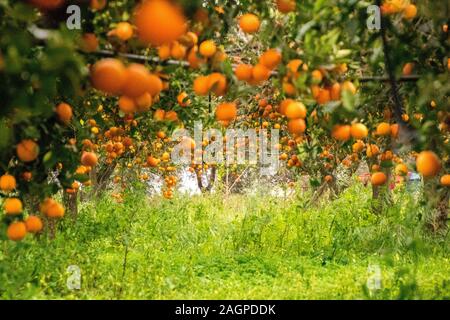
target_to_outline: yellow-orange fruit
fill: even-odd
[[[402,163],[398,164],[395,168],[395,172],[397,175],[404,176],[408,174],[408,168],[405,164]]]
[[[274,69],[278,66],[282,59],[281,53],[279,50],[275,49],[269,49],[263,53],[259,59],[259,63],[263,65],[269,69]]]
[[[146,84],[147,82],[147,90],[152,96],[153,97],[157,96],[163,89],[163,84],[161,80],[158,76],[153,74],[149,74],[148,77]]]
[[[376,129],[376,134],[381,136],[390,135],[391,133],[391,127],[389,123],[383,122],[379,124]]]
[[[141,96],[135,99],[136,108],[138,112],[144,112],[149,110],[151,106],[153,101],[152,97],[150,93],[146,92]]]
[[[204,41],[200,44],[199,51],[201,55],[208,58],[213,56],[216,53],[217,49],[217,48],[213,40],[207,40],[205,41]]]
[[[84,33],[81,39],[80,47],[83,52],[90,53],[97,51],[99,44],[99,43],[98,39],[94,33]]]
[[[185,17],[179,7],[176,6],[169,1],[163,0],[154,0],[150,1],[146,1],[139,5],[135,11],[135,24],[139,38],[142,42],[156,46],[173,42],[186,33],[187,26]]]
[[[324,88],[320,88],[317,95],[316,100],[318,104],[324,104],[328,103],[331,99],[331,95],[329,90]]]
[[[55,201],[53,201],[47,206],[45,214],[50,218],[61,218],[64,216],[65,212],[65,210],[63,206],[59,203]]]
[[[93,66],[91,72],[91,80],[94,87],[95,88],[106,93],[114,95],[120,94],[125,83],[126,79],[126,69],[121,61],[113,58],[106,58],[96,62]]]
[[[114,35],[116,35],[120,40],[125,41],[129,40],[133,35],[133,28],[131,24],[127,22],[122,22],[118,23],[114,31]]]
[[[41,231],[43,227],[43,225],[42,221],[38,216],[30,215],[25,221],[26,228],[27,232],[32,233],[37,233]]]
[[[295,119],[300,118],[305,119],[307,114],[307,110],[304,104],[300,102],[292,102],[287,105],[287,106],[284,112],[286,112],[284,114],[290,119]]]
[[[288,125],[288,131],[292,134],[298,134],[303,133],[306,129],[306,125],[304,120],[300,118],[296,118],[298,119],[293,119],[289,120]]]
[[[17,186],[15,177],[11,175],[7,174],[5,174],[0,177],[0,190],[2,190],[4,192],[9,192],[13,191],[16,187]]]
[[[346,81],[342,83],[341,88],[342,92],[347,91],[353,94],[356,94],[357,90],[355,86],[352,82],[348,81]]]
[[[171,55],[174,59],[178,60],[182,60],[185,58],[187,50],[185,46],[181,44],[177,41],[176,41],[172,44],[171,51]]]
[[[399,131],[399,125],[397,124],[392,124],[391,127],[391,138],[395,139],[396,138],[398,137]]]
[[[201,64],[205,63],[205,59],[201,58],[199,58],[197,54],[198,50],[198,48],[195,44],[190,50],[188,54],[187,61],[188,61],[191,68],[196,69],[200,67],[201,65]]]
[[[405,76],[408,76],[412,74],[414,68],[414,64],[410,62],[411,63],[406,63],[403,68],[402,70],[402,74]]]
[[[341,85],[337,82],[333,84],[329,90],[330,92],[330,96],[331,100],[336,101],[340,100],[341,96]]]
[[[352,146],[352,150],[354,153],[358,153],[362,151],[363,151],[365,145],[364,144],[361,140],[359,140],[355,142]]]
[[[215,72],[217,73],[213,73],[208,76],[208,90],[209,90],[215,93],[216,95],[221,96],[225,94],[226,93],[227,85],[227,80],[226,78],[223,74]]]
[[[260,23],[259,19],[256,15],[249,13],[242,15],[239,19],[239,25],[242,30],[243,31],[247,33],[254,33],[258,31],[260,27]]]
[[[413,19],[417,14],[417,7],[413,4],[409,4],[404,8],[403,15],[405,19]]]
[[[23,222],[13,222],[8,226],[7,231],[7,238],[13,241],[19,241],[23,239],[26,235],[27,232],[25,223]]]
[[[281,12],[284,13],[288,13],[296,10],[296,4],[295,0],[276,0],[277,9]]]
[[[153,118],[155,119],[153,120],[159,121],[163,121],[165,117],[165,111],[162,109],[157,109],[154,113]]]
[[[17,198],[6,198],[4,201],[3,206],[5,211],[7,215],[15,215],[20,214],[23,210],[23,205],[21,200]]]
[[[252,74],[253,66],[246,64],[241,64],[235,67],[235,74],[238,80],[245,81],[247,81],[251,80],[252,76]]]
[[[96,10],[100,10],[104,9],[107,3],[107,0],[91,0],[90,3],[90,5],[91,9]]]
[[[167,111],[165,114],[164,120],[171,121],[177,121],[178,119],[178,115],[176,111],[170,110],[171,111]]]
[[[120,110],[126,114],[132,113],[136,111],[137,110],[135,101],[131,98],[126,96],[121,96],[118,102],[118,103]]]
[[[284,100],[280,103],[279,109],[279,113],[283,115],[286,115],[286,112],[288,105],[296,101],[292,100],[293,99],[286,99]]]
[[[321,71],[319,70],[313,70],[311,74],[311,75],[313,79],[314,83],[321,83],[323,79],[323,75]]]
[[[56,108],[56,114],[58,115],[58,119],[62,122],[67,124],[68,123],[70,122],[73,116],[73,113],[72,108],[69,104],[65,103],[60,103]]]
[[[187,93],[183,91],[177,97],[177,101],[180,106],[184,107],[189,106],[191,102]]]
[[[265,66],[261,64],[258,64],[254,66],[252,72],[252,77],[255,81],[260,82],[264,81],[269,79],[270,75],[270,70]]]
[[[81,163],[83,166],[87,166],[92,167],[96,165],[98,161],[97,155],[95,153],[91,152],[83,152],[81,159]]]
[[[235,103],[222,103],[217,106],[215,116],[216,114],[216,119],[219,121],[230,121],[234,120],[237,116],[237,107]]]
[[[369,144],[368,146],[367,144],[366,154],[368,158],[371,158],[378,155],[380,152],[379,147],[377,145],[373,144]]]
[[[437,175],[441,169],[441,163],[439,158],[434,152],[430,151],[423,151],[417,156],[416,161],[416,165],[417,171],[425,177],[432,177]]]
[[[209,90],[209,80],[207,76],[200,76],[196,78],[193,83],[193,89],[196,95],[203,96],[208,94]]]
[[[351,133],[351,126],[349,125],[335,125],[332,130],[332,137],[337,140],[342,141],[346,141],[350,139]]]
[[[362,139],[366,138],[368,134],[368,130],[366,126],[364,124],[360,123],[353,123],[351,127],[351,136],[356,139]]]
[[[24,139],[26,140],[23,140],[17,145],[16,152],[19,159],[20,160],[24,162],[31,162],[35,160],[38,156],[39,152],[39,147],[33,140],[29,139]]]
[[[127,96],[132,98],[136,98],[142,95],[148,91],[149,85],[149,77],[150,75],[145,65],[135,63],[128,66],[126,70],[126,80],[122,88],[122,93]]]
[[[443,175],[440,180],[441,185],[444,186],[449,187],[450,185],[450,174],[446,174],[448,175]]]
[[[387,179],[386,175],[382,172],[377,172],[373,174],[372,173],[371,180],[372,185],[377,186],[383,185],[386,183]]]
[[[171,48],[169,44],[164,44],[158,47],[158,53],[159,59],[163,61],[169,59],[171,55]]]
[[[147,159],[147,165],[151,167],[157,167],[159,165],[160,161],[160,159],[158,159],[152,156],[148,156]]]

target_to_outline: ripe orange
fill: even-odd
[[[296,4],[295,0],[276,0],[277,9],[281,12],[284,13],[288,13],[294,11],[296,8]]]
[[[178,115],[176,111],[170,110],[171,111],[167,111],[165,114],[164,120],[171,121],[177,121],[178,119]]]
[[[223,74],[219,73],[213,73],[208,76],[208,90],[210,90],[216,94],[216,95],[221,96],[225,94],[227,87],[227,80],[225,76]]]
[[[107,0],[91,0],[90,3],[90,7],[94,10],[100,10],[104,9],[107,3]]]
[[[304,104],[300,102],[292,102],[287,105],[287,106],[285,110],[285,115],[290,119],[296,119],[298,118],[305,119],[307,114],[307,110]]]
[[[114,31],[114,35],[116,35],[120,40],[125,41],[129,40],[133,35],[133,28],[131,24],[127,22],[122,22],[118,23]]]
[[[287,99],[283,100],[280,104],[279,109],[279,113],[283,115],[286,115],[286,110],[289,104],[290,104],[296,101],[293,100],[291,99]]]
[[[153,74],[150,74],[146,77],[148,78],[146,82],[147,84],[147,90],[152,96],[153,97],[157,96],[163,89],[163,84],[161,80],[158,76]]]
[[[17,145],[16,152],[19,159],[20,160],[24,162],[31,162],[35,160],[38,156],[39,152],[39,147],[33,140],[29,139],[24,139],[26,140],[23,140]]]
[[[23,210],[23,205],[21,200],[17,198],[6,198],[4,201],[3,206],[5,211],[7,215],[15,215],[20,214]]]
[[[13,241],[19,241],[23,239],[26,235],[27,232],[25,223],[23,222],[13,222],[8,226],[7,231],[7,238]]]
[[[120,110],[126,114],[129,114],[135,112],[137,109],[135,101],[131,98],[126,96],[121,96],[118,102],[118,103]]]
[[[205,41],[204,41],[200,44],[199,51],[201,55],[207,58],[211,57],[216,53],[217,49],[217,48],[213,40],[207,40]]]
[[[235,119],[237,115],[237,107],[235,103],[222,103],[217,106],[215,116],[216,114],[216,119],[219,121],[231,121]]]
[[[269,49],[263,53],[259,59],[259,63],[263,65],[269,69],[275,69],[281,61],[282,57],[280,51],[276,49]]]
[[[304,120],[300,118],[296,118],[298,119],[293,119],[289,120],[288,125],[288,131],[292,134],[298,134],[303,133],[306,129],[306,125]]]
[[[331,95],[329,90],[324,88],[320,88],[317,95],[316,100],[318,104],[324,104],[328,103],[331,99]]]
[[[314,83],[318,84],[322,82],[323,78],[323,75],[321,71],[319,70],[313,70],[311,74],[312,78]]]
[[[365,144],[360,140],[356,141],[352,146],[352,150],[354,153],[358,153],[362,151],[363,151]]]
[[[408,76],[412,74],[414,67],[414,63],[413,63],[410,62],[405,64],[402,70],[402,74],[405,76]]]
[[[142,95],[149,90],[149,79],[150,75],[147,69],[144,65],[133,63],[135,64],[130,64],[126,70],[126,80],[122,88],[123,94],[132,98],[138,97]]]
[[[350,139],[351,133],[351,126],[349,125],[335,125],[332,130],[332,137],[337,140],[342,141],[346,141]]]
[[[96,165],[98,161],[97,155],[95,153],[91,152],[83,152],[81,159],[81,163],[83,166],[87,166],[92,167]]]
[[[106,58],[96,62],[93,66],[91,72],[91,80],[94,87],[95,88],[106,93],[114,95],[120,94],[121,91],[127,79],[127,72],[125,67],[122,62],[116,59],[112,58]]]
[[[377,145],[373,144],[369,144],[368,146],[367,144],[366,154],[368,158],[371,158],[378,155],[380,152],[379,147]]]
[[[64,215],[65,214],[65,210],[63,206],[59,203],[53,200],[48,206],[45,213],[49,218],[62,218]]]
[[[372,173],[371,180],[372,185],[377,186],[383,185],[386,183],[387,179],[386,175],[382,172],[377,172],[373,174]]]
[[[287,75],[290,77],[292,77],[297,78],[298,74],[298,70],[299,68],[303,63],[303,61],[299,59],[292,59],[294,60],[290,60],[286,66],[286,67],[288,71]]]
[[[261,64],[258,64],[254,66],[252,70],[252,78],[257,82],[262,82],[269,79],[270,75],[270,70],[265,66]]]
[[[391,127],[391,138],[395,139],[396,138],[398,137],[399,131],[399,125],[397,124],[392,124]]]
[[[60,103],[56,108],[56,112],[60,121],[67,124],[68,123],[71,121],[73,115],[72,108],[69,104],[65,103]]]
[[[158,53],[159,59],[163,61],[169,59],[171,55],[171,48],[169,44],[164,44],[158,47]]]
[[[408,174],[408,168],[405,164],[402,163],[398,164],[395,168],[395,172],[397,175],[404,176]]]
[[[80,47],[82,51],[87,53],[91,53],[97,51],[99,44],[99,42],[95,34],[93,33],[86,33],[82,35]]]
[[[439,158],[434,152],[430,151],[423,151],[417,156],[416,161],[416,165],[417,171],[425,177],[432,177],[437,175],[441,169],[441,163]]]
[[[162,109],[157,109],[154,113],[153,118],[154,120],[159,121],[163,121],[165,117],[165,111]]]
[[[283,92],[288,96],[295,96],[297,92],[296,87],[292,84],[288,82],[284,81],[282,85]]]
[[[441,185],[443,186],[450,187],[450,174],[446,174],[448,175],[443,175],[440,180]]]
[[[43,227],[43,225],[42,221],[38,216],[30,215],[25,221],[26,228],[29,233],[37,233],[41,231]]]
[[[328,183],[332,182],[333,181],[333,177],[331,175],[327,175],[324,177],[324,181]]]
[[[7,174],[5,174],[0,177],[0,190],[1,190],[5,192],[10,192],[16,188],[16,180],[14,176]]]
[[[156,135],[158,138],[162,139],[166,138],[166,133],[163,131],[158,131]]]
[[[330,96],[331,100],[336,101],[340,100],[341,96],[341,85],[337,82],[333,84],[329,90],[330,92]]]
[[[253,68],[251,65],[245,64],[241,64],[235,67],[235,74],[238,80],[244,81],[248,81],[251,80],[252,76],[252,72]]]
[[[391,127],[389,123],[383,122],[379,124],[376,129],[376,134],[380,136],[390,135],[391,133]]]
[[[182,60],[185,58],[187,50],[185,46],[181,44],[177,41],[174,41],[171,48],[171,55],[174,59],[178,60]]]
[[[150,156],[147,157],[147,162],[148,166],[153,167],[157,167],[159,165],[160,161],[160,159]]]
[[[135,99],[136,108],[138,112],[144,112],[149,110],[153,102],[151,94],[148,91],[141,96]]]
[[[256,15],[249,13],[242,15],[239,19],[239,25],[242,30],[246,33],[254,33],[258,31],[260,27],[260,23],[259,19]]]
[[[180,8],[176,6],[169,1],[165,0],[154,0],[150,1],[146,1],[139,5],[135,11],[135,23],[139,39],[145,43],[157,46],[173,42],[186,33],[187,25],[186,20]]]
[[[184,91],[177,96],[177,100],[178,104],[182,107],[186,107],[190,105],[191,102],[189,98],[187,93]]]
[[[200,76],[196,78],[193,83],[193,89],[196,94],[200,96],[203,96],[208,94],[209,90],[209,83],[208,85],[209,80],[207,76]]]
[[[404,8],[403,15],[405,19],[413,19],[417,14],[417,7],[413,4],[409,4]]]
[[[360,123],[353,123],[351,127],[351,136],[355,139],[362,139],[366,138],[368,134],[368,130],[366,126],[364,124]]]

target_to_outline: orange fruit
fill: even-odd
[[[268,80],[270,76],[270,70],[265,66],[261,64],[258,64],[254,66],[252,70],[252,78],[257,82],[262,82]]]
[[[100,10],[104,9],[107,3],[107,0],[91,0],[90,3],[90,5],[91,9],[96,10]]]
[[[351,133],[351,126],[349,125],[335,125],[332,130],[332,137],[337,140],[342,141],[346,141],[350,139]]]
[[[288,106],[292,103],[295,102],[294,100],[290,99],[287,99],[283,100],[280,104],[279,109],[279,113],[283,115],[286,115],[286,111]]]
[[[296,4],[295,0],[276,0],[277,9],[281,12],[284,13],[288,13],[296,10]]]
[[[355,142],[352,146],[352,150],[354,153],[358,153],[362,151],[363,150],[365,145],[364,144],[361,140],[359,140]]]
[[[405,164],[402,163],[398,164],[395,168],[395,172],[397,175],[404,176],[408,174],[408,168]]]
[[[403,15],[404,18],[410,20],[408,19],[413,19],[417,14],[417,7],[413,4],[409,4],[404,8]]]
[[[341,86],[340,84],[336,82],[331,87],[329,91],[330,91],[330,96],[331,100],[336,101],[340,100],[341,96]]]
[[[106,58],[96,62],[93,66],[91,72],[91,80],[94,87],[95,88],[106,93],[114,95],[120,94],[127,78],[127,71],[125,67],[122,62],[116,59],[112,58]]]
[[[170,110],[172,111],[167,111],[165,114],[164,120],[173,121],[177,121],[178,119],[178,115],[176,111]]]
[[[209,90],[209,80],[207,76],[200,76],[196,78],[193,83],[193,89],[196,95],[203,96],[208,94]]]
[[[288,82],[283,82],[282,87],[284,93],[288,96],[295,96],[297,92],[296,87],[292,84]]]
[[[342,83],[341,88],[342,92],[347,91],[354,95],[355,93],[356,95],[357,90],[355,86],[352,82],[348,81],[346,81]]]
[[[391,133],[391,127],[389,123],[383,122],[379,124],[376,129],[376,134],[381,136],[390,135]]]
[[[292,102],[287,105],[287,106],[285,110],[285,115],[290,119],[296,119],[298,118],[305,119],[307,114],[307,110],[304,104],[300,102]]]
[[[296,118],[298,119],[293,119],[289,120],[288,125],[288,131],[292,134],[298,134],[303,133],[306,129],[306,125],[304,120],[300,118]]]
[[[443,175],[440,180],[441,185],[444,186],[449,187],[450,185],[450,174],[446,174],[448,175]]]
[[[60,103],[56,108],[56,112],[60,121],[67,124],[68,123],[71,121],[73,115],[72,108],[69,104],[65,103]]]
[[[174,41],[171,48],[171,55],[174,59],[178,60],[182,60],[185,58],[187,50],[185,46],[181,44],[177,41]]]
[[[353,123],[351,127],[351,136],[355,139],[362,139],[366,138],[368,134],[368,130],[366,126],[364,124],[360,123]]]
[[[171,48],[169,44],[164,44],[158,47],[158,53],[159,59],[163,61],[169,59],[171,55]]]
[[[321,83],[323,79],[323,75],[321,71],[319,70],[316,70],[312,71],[311,75],[313,79],[314,83],[319,84],[317,83]]]
[[[217,48],[213,40],[207,40],[205,41],[204,41],[200,44],[199,51],[201,55],[208,58],[213,56],[216,53],[217,49]]]
[[[395,139],[396,138],[398,137],[399,131],[399,125],[397,124],[392,124],[391,127],[391,138]]]
[[[97,51],[99,44],[99,42],[95,34],[93,33],[84,33],[81,39],[81,42],[80,46],[82,51],[87,53],[91,53]]]
[[[147,90],[152,96],[153,97],[157,96],[163,89],[163,84],[161,80],[158,76],[153,74],[150,74],[146,77],[148,78],[146,82],[147,84]]]
[[[157,109],[154,113],[153,118],[155,119],[153,120],[159,121],[163,121],[165,117],[165,111],[162,109]]]
[[[245,64],[239,64],[235,69],[235,74],[238,80],[244,81],[248,81],[251,80],[252,76],[252,72],[253,68],[251,65]]]
[[[151,167],[157,167],[159,165],[160,161],[160,159],[154,158],[156,157],[148,156],[147,159],[147,165]]]
[[[151,1],[146,1],[137,7],[134,14],[138,37],[142,42],[156,46],[173,42],[186,33],[187,25],[185,17],[179,7],[166,0],[153,0]]]
[[[188,54],[187,61],[188,61],[191,68],[195,69],[199,68],[201,64],[205,63],[205,60],[198,57],[197,52],[198,52],[198,48],[197,46],[193,46],[189,52]]]
[[[331,175],[327,175],[324,177],[324,181],[329,183],[330,182],[334,181],[333,180],[333,177]]]
[[[83,152],[81,159],[81,163],[83,166],[87,166],[92,167],[96,165],[98,161],[97,155],[95,153],[91,152]]]
[[[425,177],[432,177],[437,175],[441,169],[441,163],[439,158],[434,152],[430,151],[423,151],[417,156],[416,161],[416,165],[417,171]]]
[[[288,73],[287,71],[287,76],[297,78],[299,74],[298,70],[299,68],[303,63],[303,61],[299,59],[294,59],[290,61],[289,61],[287,65],[286,66]]]
[[[5,174],[0,177],[0,190],[4,191],[5,192],[9,192],[13,191],[16,187],[17,186],[15,177],[11,175],[7,174]]]
[[[225,94],[227,86],[227,80],[225,76],[223,74],[219,73],[213,73],[208,76],[208,90],[210,90],[216,94],[216,95],[220,96]]]
[[[328,103],[331,99],[331,95],[329,89],[319,88],[318,94],[316,98],[317,103],[320,104],[324,104]]]
[[[43,225],[42,221],[38,216],[30,215],[25,221],[26,228],[27,232],[32,233],[37,233],[41,231],[43,227]]]
[[[25,237],[27,232],[25,223],[23,222],[13,222],[8,226],[7,231],[7,238],[13,241],[20,241]]]
[[[275,69],[281,61],[282,57],[280,51],[276,49],[269,49],[263,53],[259,59],[259,63],[263,65],[269,69]]]
[[[45,213],[49,218],[61,218],[64,216],[65,212],[65,210],[63,206],[59,203],[53,200],[48,206]]]
[[[152,97],[150,93],[146,92],[141,96],[135,99],[136,108],[138,112],[144,112],[149,110],[153,102]]]
[[[413,63],[410,62],[405,64],[402,70],[402,74],[405,76],[408,76],[412,74],[414,67],[414,63]]]
[[[386,175],[382,172],[377,172],[373,174],[372,173],[371,180],[372,185],[376,186],[380,186],[385,184],[387,180],[387,179]]]
[[[189,106],[191,102],[189,98],[187,93],[183,91],[177,97],[177,101],[180,106],[185,107]]]
[[[135,64],[130,64],[126,70],[126,80],[122,88],[122,93],[127,96],[132,98],[136,98],[142,95],[149,90],[149,79],[150,75],[148,70],[144,65],[133,63]]]
[[[16,151],[18,158],[23,162],[31,162],[35,160],[38,156],[39,152],[39,147],[33,140],[29,139],[25,139],[20,142],[17,146]]]
[[[122,22],[118,23],[114,31],[114,35],[118,37],[120,40],[125,41],[129,40],[133,35],[133,28],[131,24],[127,22]]]
[[[231,121],[235,119],[237,115],[237,107],[235,103],[222,103],[217,106],[215,116],[216,114],[216,119],[219,121]]]
[[[126,96],[121,96],[118,102],[118,103],[120,110],[126,114],[132,113],[136,111],[137,108],[136,105],[135,101],[131,98]]]
[[[254,33],[258,31],[260,27],[260,22],[259,18],[255,15],[250,13],[249,13],[242,15],[239,19],[239,25],[242,30],[246,33]]]
[[[379,147],[377,145],[373,144],[369,144],[368,146],[367,144],[366,154],[368,158],[371,158],[378,155],[380,152]]]
[[[4,201],[3,206],[5,211],[7,215],[16,215],[20,214],[23,210],[23,205],[21,200],[17,198],[6,198]]]

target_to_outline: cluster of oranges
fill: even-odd
[[[163,196],[167,199],[172,199],[173,197],[173,190],[177,183],[177,177],[173,175],[169,175],[164,178],[165,186],[164,190],[163,191]]]
[[[241,81],[244,81],[252,85],[258,85],[269,79],[272,72],[280,63],[282,59],[281,52],[276,49],[269,49],[260,56],[257,64],[253,66],[248,64],[241,64],[237,65],[234,71],[237,79]]]
[[[410,20],[416,17],[418,11],[417,7],[413,4],[411,4],[409,0],[387,0],[382,4],[381,9],[382,13],[386,15],[397,14],[402,14],[404,19]]]

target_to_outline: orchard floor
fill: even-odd
[[[44,237],[37,239],[28,238],[19,244],[4,240],[0,254],[0,299],[450,299],[450,236],[431,236],[426,234],[418,218],[427,212],[419,206],[414,194],[398,191],[394,197],[395,203],[381,215],[371,214],[370,189],[355,185],[343,193],[337,200],[324,202],[313,207],[306,204],[307,194],[290,199],[272,198],[262,195],[224,197],[217,195],[186,197],[180,196],[170,201],[146,197],[143,191],[135,190],[126,195],[124,203],[118,204],[108,196],[94,203],[90,202],[81,204],[77,222],[72,222],[68,216],[59,226],[57,238],[51,241]],[[70,290],[66,284],[76,285],[76,268],[81,271],[81,286],[79,290]]]

